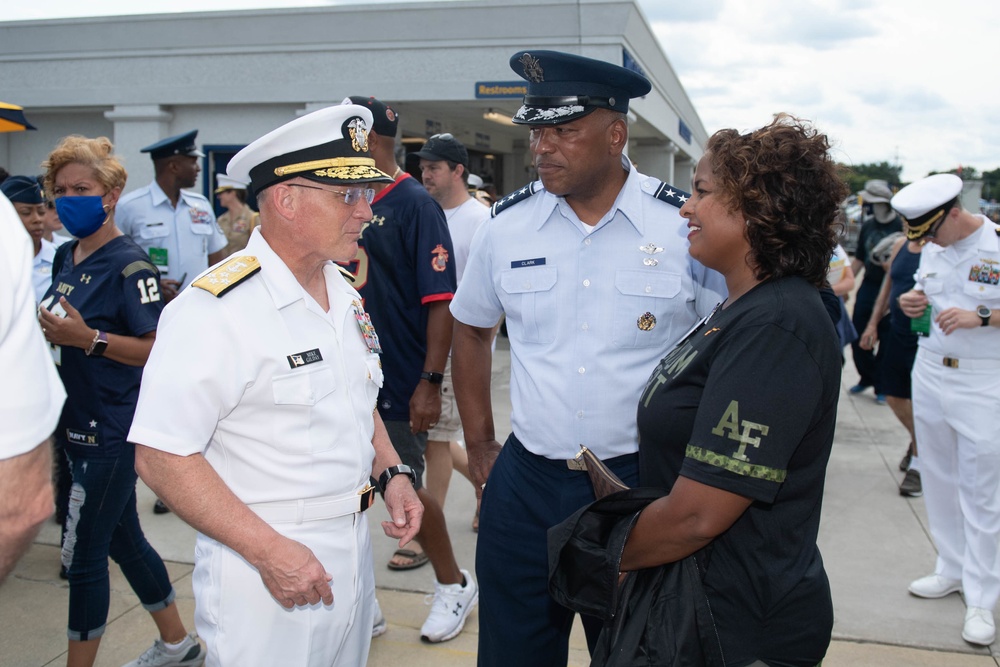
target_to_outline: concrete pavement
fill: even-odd
[[[900,498],[896,487],[902,476],[896,467],[909,439],[888,408],[876,404],[870,391],[855,397],[845,391],[857,378],[849,359],[844,375],[835,445],[828,470],[820,544],[831,581],[836,614],[833,643],[823,666],[874,665],[890,667],[916,666],[997,667],[1000,647],[976,648],[960,639],[965,606],[957,593],[940,600],[920,600],[905,592],[908,582],[933,570],[935,552],[929,536],[923,500]],[[68,586],[58,578],[58,528],[50,523],[0,590],[0,667],[35,667],[65,664],[65,632]],[[389,632],[373,641],[370,665],[388,664],[474,666],[479,619],[475,611],[461,636],[436,646],[420,643],[419,630],[428,610],[424,599],[433,589],[433,573],[429,566],[407,572],[393,572],[384,567],[396,544],[382,535],[378,523],[386,516],[380,504],[367,514],[372,526],[378,597],[389,624]],[[173,515],[153,515],[151,494],[140,482],[139,505],[143,529],[165,560],[176,588],[181,615],[193,630],[193,601],[190,579],[194,532]],[[97,663],[98,667],[116,667],[140,655],[153,641],[155,628],[113,563],[111,613]],[[475,535],[470,529],[476,501],[470,483],[455,475],[445,509],[460,568],[474,569]],[[509,353],[502,337],[495,357],[493,389],[498,433],[506,434],[509,427]],[[575,630],[569,665],[580,666],[590,664],[581,632]]]

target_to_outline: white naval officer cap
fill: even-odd
[[[901,189],[891,200],[891,205],[907,223],[906,236],[913,241],[919,239],[931,231],[935,224],[942,220],[956,203],[963,187],[962,179],[953,174],[936,174],[917,181]]]
[[[319,183],[349,185],[377,182],[392,182],[392,178],[375,167],[375,162],[369,153],[368,134],[372,124],[372,114],[367,108],[353,104],[327,107],[300,117],[272,131],[248,145],[230,160],[227,170],[228,177],[249,183],[254,195],[273,184],[296,177],[305,178]]]
[[[239,189],[246,190],[248,186],[248,182],[236,179],[224,174],[219,173],[216,178],[217,186],[214,191],[215,195],[228,190]]]
[[[468,186],[478,189],[483,187],[484,183],[483,179],[479,175],[470,173],[468,177]]]

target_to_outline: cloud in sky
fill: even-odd
[[[987,170],[1000,167],[1000,134],[995,130],[1000,108],[1000,87],[990,84],[991,63],[1000,62],[995,32],[1000,22],[1000,3],[953,0],[946,6],[902,0],[813,0],[795,3],[778,0],[721,0],[702,13],[671,10],[686,3],[673,0],[638,0],[709,133],[726,126],[746,130],[766,124],[775,112],[786,111],[811,120],[834,141],[840,160],[853,163],[896,161],[903,166],[903,180],[915,180],[934,170],[946,170],[962,165]]]

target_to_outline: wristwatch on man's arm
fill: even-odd
[[[981,326],[990,326],[990,320],[992,313],[991,309],[983,305],[979,305],[977,308],[977,314],[981,319]]]
[[[415,487],[416,479],[415,474],[412,468],[404,464],[393,466],[386,469],[379,477],[378,482],[380,489],[384,495],[386,487],[390,480],[395,476],[402,475],[408,476],[411,482]]]
[[[428,371],[422,371],[420,375],[420,379],[425,380],[432,384],[437,385],[443,384],[444,374],[440,372]]]

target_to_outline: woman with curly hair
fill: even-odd
[[[688,219],[690,255],[725,276],[729,297],[665,356],[649,380],[638,405],[640,477],[643,486],[664,488],[670,492],[643,509],[629,536],[619,565],[622,572],[659,566],[698,553],[704,566],[702,581],[727,665],[815,666],[823,659],[831,637],[833,611],[829,584],[816,543],[826,468],[833,441],[841,371],[838,336],[819,295],[836,241],[834,221],[846,189],[829,154],[828,138],[798,119],[782,114],[767,126],[746,134],[724,129],[711,137],[695,172],[694,192],[680,211]]]
[[[126,173],[107,137],[92,139],[75,135],[64,138],[44,162],[46,191],[54,198],[61,222],[78,240],[62,245],[54,258],[51,284],[39,307],[39,320],[68,394],[56,432],[71,466],[72,484],[61,558],[70,580],[67,667],[93,666],[106,625],[110,596],[108,557],[114,559],[145,609],[150,612],[161,636],[143,656],[129,665],[187,666],[202,665],[203,655],[196,637],[188,634],[176,608],[174,590],[160,556],[145,539],[137,517],[134,445],[126,440],[135,411],[142,371],[152,347],[163,303],[157,270],[144,251],[115,226],[114,210],[126,181]]]

